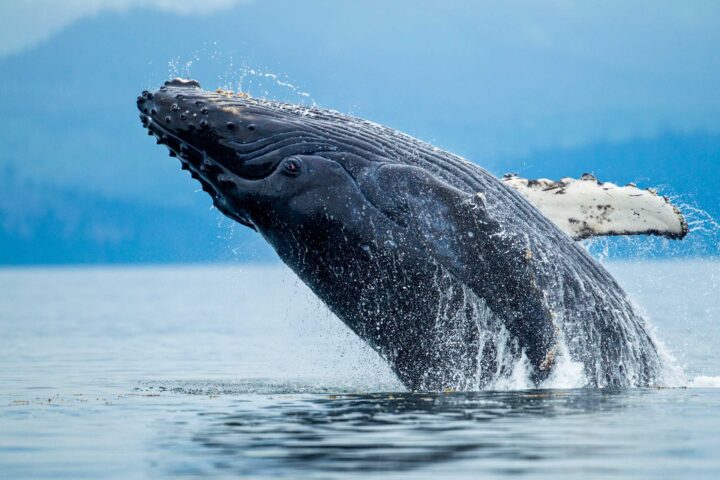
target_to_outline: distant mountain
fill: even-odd
[[[720,5],[691,6],[668,1],[653,9],[627,3],[556,2],[518,6],[502,2],[455,1],[452,7],[432,0],[381,2],[371,8],[363,2],[265,0],[254,2],[224,0],[198,6],[205,14],[185,9],[177,2],[164,2],[162,8],[152,8],[152,2],[112,2],[103,8],[97,5],[54,7],[38,17],[33,5],[0,7],[10,41],[26,41],[0,53],[0,82],[0,263],[151,262],[212,261],[233,258],[267,260],[275,256],[257,235],[220,217],[203,192],[193,195],[196,185],[143,133],[135,105],[136,94],[173,76],[195,76],[207,89],[223,86],[282,101],[312,102],[394,127],[475,161],[498,174],[513,170],[528,176],[560,177],[592,171],[605,180],[656,186],[720,217],[717,185],[720,144],[720,62],[713,61],[720,44]],[[667,248],[655,241],[636,242],[664,255],[719,254],[715,233],[706,233]]]
[[[720,217],[720,202],[717,184],[720,174],[720,135],[704,133],[683,134],[679,133],[667,133],[659,136],[648,138],[636,138],[619,142],[601,142],[568,149],[547,149],[522,157],[489,162],[488,168],[499,174],[509,169],[524,176],[558,179],[565,176],[577,177],[586,172],[595,174],[601,180],[622,184],[633,182],[643,187],[657,187],[664,195],[677,196],[683,202],[688,202]]]
[[[610,5],[579,2],[517,6],[461,0],[450,8],[440,1],[395,1],[369,8],[362,2],[344,2],[263,0],[210,11],[205,15],[175,15],[171,9],[117,8],[84,18],[36,46],[0,58],[0,163],[13,164],[17,175],[48,184],[138,200],[183,201],[181,176],[169,174],[175,163],[157,161],[157,148],[143,136],[133,99],[143,89],[156,87],[172,75],[193,75],[210,90],[223,85],[280,100],[311,101],[397,128],[463,155],[484,159],[523,155],[560,144],[577,146],[604,139],[656,134],[664,128],[674,131],[720,130],[720,62],[713,62],[720,40],[717,22],[720,6],[705,5],[688,18],[693,8],[668,1],[650,12],[641,5]],[[41,28],[38,18],[24,28]],[[15,9],[8,6],[7,24]]]
[[[148,202],[142,203],[25,182],[9,182],[6,177],[0,184],[0,264],[50,264],[198,262],[226,261],[240,259],[244,261],[267,261],[275,255],[258,235],[243,227],[235,226],[210,207],[210,201],[202,191],[188,207],[166,206]]]
[[[277,258],[259,235],[226,219],[215,210],[210,209],[210,199],[202,192],[193,193],[190,178],[181,178],[188,184],[186,205],[168,204],[111,197],[77,189],[59,188],[18,179],[7,170],[0,181],[0,264],[106,263],[129,262],[200,262],[233,260],[252,261],[269,261]],[[483,165],[495,173],[517,172],[525,176],[557,178],[568,176],[578,177],[584,172],[594,172],[600,179],[622,184],[632,181],[643,187],[658,187],[661,193],[673,196],[677,203],[692,205],[720,219],[720,203],[717,198],[716,182],[720,175],[720,135],[695,134],[691,135],[669,134],[657,138],[588,145],[580,148],[547,150],[521,158],[491,161]],[[607,249],[615,256],[655,256],[720,255],[720,233],[706,221],[706,231],[692,232],[686,241],[676,242],[648,238],[620,239],[602,243],[596,248]],[[697,213],[686,211],[690,219],[703,220]]]

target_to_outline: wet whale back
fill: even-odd
[[[602,386],[652,385],[661,376],[661,364],[656,347],[646,328],[644,319],[635,312],[625,293],[610,274],[585,251],[518,193],[505,185],[484,169],[464,159],[389,128],[336,113],[334,117],[320,123],[319,129],[324,130],[350,149],[357,148],[367,157],[374,154],[380,162],[394,162],[423,168],[451,186],[470,194],[481,192],[485,197],[489,214],[505,228],[525,237],[530,244],[534,261],[537,265],[537,279],[546,294],[547,303],[555,318],[556,324],[563,332],[565,344],[573,360],[582,362],[589,385]],[[342,156],[330,155],[337,159]]]

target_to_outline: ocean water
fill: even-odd
[[[384,363],[332,316],[287,269],[281,266],[113,267],[0,269],[0,478],[61,478],[345,478],[720,478],[720,260],[676,260],[607,264],[648,317],[680,371],[672,388],[616,390],[570,388],[429,394],[404,392]]]

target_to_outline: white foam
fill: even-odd
[[[586,385],[587,379],[584,373],[584,365],[580,362],[576,362],[571,359],[564,342],[559,345],[559,351],[556,357],[556,364],[551,374],[541,385],[542,388],[563,389],[581,388]]]
[[[529,361],[524,353],[515,364],[510,375],[498,378],[493,384],[489,386],[489,389],[505,391],[522,390],[530,389],[535,387],[530,379],[530,370]]]

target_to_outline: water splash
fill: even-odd
[[[218,88],[246,93],[254,97],[276,100],[313,106],[317,105],[310,93],[292,81],[286,73],[277,72],[263,66],[256,62],[250,62],[244,59],[236,61],[233,54],[219,47],[217,42],[210,42],[186,56],[178,56],[171,59],[167,62],[167,77],[172,78],[176,77],[191,78],[195,76],[205,79],[215,77],[215,85],[209,85],[210,89]]]
[[[688,224],[689,230],[687,237],[680,241],[648,236],[604,237],[591,239],[581,242],[595,259],[607,266],[614,260],[619,260],[636,262],[636,268],[641,269],[644,262],[655,259],[678,259],[676,260],[720,255],[720,223],[708,212],[700,207],[685,194],[673,194],[668,197],[682,212]],[[633,301],[635,309],[640,312],[662,359],[663,367],[661,386],[676,388],[690,387],[715,388],[720,387],[720,377],[700,375],[692,378],[675,355],[683,352],[676,347],[675,352],[663,342],[661,334],[656,329],[651,317],[638,301]],[[664,288],[669,278],[662,276],[650,279],[657,289]],[[672,191],[668,185],[656,187],[660,191]],[[717,285],[717,279],[713,276],[707,281],[712,285]],[[679,291],[674,294],[680,296]]]
[[[615,259],[632,260],[660,258],[680,258],[710,256],[720,256],[720,222],[685,194],[673,194],[668,196],[672,204],[676,205],[682,213],[688,225],[689,230],[687,236],[681,240],[671,240],[667,238],[643,235],[639,236],[599,237],[588,239],[581,242],[591,255],[601,263]],[[670,191],[669,186],[658,186],[657,191]]]

